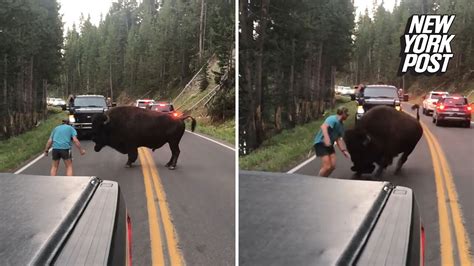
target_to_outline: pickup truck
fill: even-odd
[[[79,95],[74,98],[73,106],[70,107],[69,112],[69,123],[75,128],[77,132],[79,137],[81,137],[92,131],[92,119],[95,114],[99,114],[103,113],[107,111],[109,107],[104,96],[100,95]]]
[[[401,101],[399,97],[398,90],[395,86],[387,85],[368,85],[361,91],[360,91],[356,98],[357,104],[357,109],[355,117],[355,121],[356,123],[361,119],[363,115],[373,107],[382,105],[392,107],[401,112]]]
[[[0,173],[0,239],[0,260],[6,265],[131,265],[131,222],[118,183],[87,176],[45,176],[19,175],[8,173]]]
[[[387,182],[336,179],[293,174],[240,171],[239,178],[239,265],[424,265],[424,231],[416,201],[412,190],[406,187],[394,186]]]

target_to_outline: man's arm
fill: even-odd
[[[75,145],[79,150],[81,155],[84,155],[85,154],[85,150],[83,149],[82,148],[80,143],[76,136],[73,136],[72,138]]]
[[[345,142],[344,142],[343,138],[338,138],[336,141],[336,143],[338,147],[343,154],[346,158],[349,158],[350,156],[346,148]]]
[[[48,152],[52,145],[52,140],[53,139],[49,138],[46,144],[44,152],[46,157],[48,154]]]

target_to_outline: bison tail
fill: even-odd
[[[194,132],[196,125],[196,121],[193,117],[188,115],[188,116],[183,117],[181,118],[183,121],[187,119],[187,118],[191,118],[192,120],[191,128],[192,132]]]
[[[416,108],[417,112],[417,120],[419,121],[420,118],[419,113],[419,105],[418,104],[414,104],[411,108],[413,110],[415,110]]]

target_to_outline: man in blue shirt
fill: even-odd
[[[51,176],[56,176],[59,164],[60,159],[63,158],[66,168],[66,176],[73,176],[72,157],[72,152],[71,150],[73,141],[79,150],[81,155],[85,155],[85,150],[81,148],[80,142],[77,138],[77,132],[73,127],[68,124],[68,120],[63,120],[61,125],[54,128],[46,145],[45,150],[45,156],[47,156],[50,147],[52,146],[52,161],[53,159],[51,170],[50,172]]]
[[[343,121],[347,119],[349,115],[347,107],[341,107],[337,109],[337,115],[333,115],[329,116],[321,126],[321,128],[316,135],[314,139],[314,145],[316,156],[321,158],[322,162],[321,164],[321,168],[319,172],[319,176],[326,177],[330,175],[335,168],[336,164],[336,157],[334,147],[333,145],[335,141],[339,148],[346,158],[349,158],[349,154],[347,150],[346,151],[346,146],[342,138],[344,134],[344,130]]]

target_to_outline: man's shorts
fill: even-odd
[[[61,159],[66,160],[72,159],[72,153],[71,149],[53,149],[52,152],[52,159],[56,161]]]
[[[333,145],[329,146],[324,146],[326,145],[322,143],[318,143],[314,145],[315,151],[317,157],[320,157],[333,154],[335,153],[335,150]]]

